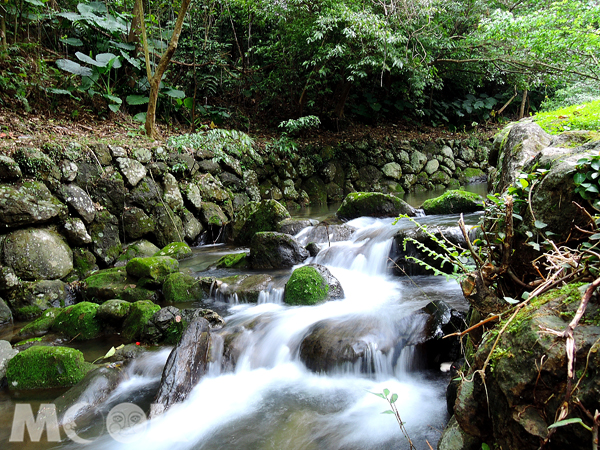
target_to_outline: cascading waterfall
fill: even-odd
[[[231,298],[216,298],[228,302],[230,315],[224,328],[213,335],[212,356],[208,372],[186,399],[150,421],[134,442],[121,444],[104,435],[91,444],[89,448],[192,449],[222,450],[233,449],[312,449],[316,450],[401,449],[408,448],[392,415],[381,415],[388,405],[370,392],[381,392],[385,388],[399,395],[398,408],[414,443],[421,450],[434,446],[445,423],[444,383],[419,371],[418,353],[409,342],[423,330],[423,320],[412,315],[432,298],[404,297],[401,280],[387,275],[387,259],[394,235],[399,228],[407,225],[404,220],[392,226],[392,219],[360,218],[346,224],[356,229],[350,240],[339,242],[319,242],[321,252],[306,262],[325,265],[340,282],[345,292],[345,299],[307,307],[291,307],[283,304],[283,289],[271,287],[261,293],[257,304],[234,303]],[[315,326],[323,323],[332,324],[340,329],[360,332],[365,352],[355,363],[344,363],[325,373],[310,371],[301,360],[300,344]],[[232,370],[225,369],[224,354],[227,345],[235,347],[237,357]],[[118,389],[120,398],[134,389],[124,383]],[[311,228],[302,231],[296,238],[303,244]]]

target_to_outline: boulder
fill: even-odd
[[[295,269],[285,286],[284,302],[291,305],[312,305],[324,301],[344,298],[344,292],[340,283],[331,273],[326,267],[318,264],[312,264]]]
[[[73,270],[73,256],[70,248],[56,231],[49,229],[28,228],[15,231],[6,236],[3,247],[3,262],[14,270],[15,274],[25,280],[46,279],[57,279],[65,277]]]
[[[234,253],[226,255],[220,258],[215,264],[215,268],[219,269],[221,268],[228,269],[230,268],[243,269],[247,267],[249,263],[248,260],[248,253],[243,252],[241,253]]]
[[[499,176],[495,181],[493,186],[494,192],[504,192],[516,179],[518,171],[544,148],[550,144],[551,140],[551,136],[544,131],[538,124],[529,120],[524,120],[512,125],[499,145],[498,160]]]
[[[122,157],[117,157],[116,160],[120,170],[130,186],[134,187],[145,177],[147,173],[147,169],[143,164],[136,160],[128,158]]]
[[[163,294],[167,303],[176,303],[198,301],[203,298],[203,290],[200,282],[190,275],[179,272],[167,275],[164,281],[162,287]]]
[[[8,300],[15,313],[15,318],[21,319],[27,319],[27,315],[24,315],[20,312],[24,309],[38,308],[40,312],[53,307],[65,307],[70,298],[70,292],[65,283],[59,280],[43,280],[34,282],[24,282],[19,287],[12,290],[8,296]]]
[[[96,255],[97,259],[105,266],[112,264],[120,254],[122,249],[121,242],[119,235],[119,226],[118,219],[107,211],[103,210],[98,212],[93,223],[89,225],[89,232],[92,238],[91,250]]]
[[[218,284],[218,295],[223,296],[225,301],[234,296],[237,300],[251,303],[257,303],[261,291],[267,290],[272,283],[272,276],[265,274],[245,274],[243,275],[237,275],[220,279],[220,284]]]
[[[402,170],[401,165],[395,162],[391,162],[386,164],[382,167],[382,171],[385,176],[392,179],[396,180],[400,180],[402,177]]]
[[[82,380],[87,373],[96,366],[85,361],[83,355],[79,350],[63,347],[34,346],[15,355],[8,363],[6,375],[10,390],[19,390],[42,389],[73,386]]]
[[[133,190],[129,191],[128,200],[128,204],[132,206],[138,206],[148,213],[152,212],[156,205],[162,201],[162,189],[154,180],[149,177],[145,177]]]
[[[49,156],[34,148],[19,148],[13,155],[14,159],[19,165],[24,176],[47,182],[56,187],[61,179],[61,173],[59,169]]]
[[[172,174],[168,173],[163,177],[162,185],[163,183],[163,201],[171,208],[175,211],[177,211],[183,208],[184,204],[183,198],[179,188],[178,183],[175,177]]]
[[[181,242],[183,239],[183,225],[181,219],[166,205],[162,203],[157,203],[153,211],[152,217],[156,220],[156,227],[154,233],[157,244],[162,248],[173,242]]]
[[[184,242],[172,242],[154,254],[155,257],[170,257],[179,261],[188,257],[192,256],[192,251],[188,244]]]
[[[308,227],[317,225],[318,221],[311,219],[288,218],[281,221],[277,223],[276,230],[261,230],[264,231],[275,231],[287,234],[294,236],[304,229]]]
[[[73,340],[82,341],[96,338],[102,333],[103,329],[101,324],[96,316],[99,305],[89,302],[82,302],[66,308],[61,311],[54,320],[52,326],[52,330],[60,333]]]
[[[184,208],[180,213],[180,217],[182,221],[182,225],[183,229],[184,237],[187,241],[192,242],[205,230],[201,223],[191,212]]]
[[[210,348],[212,342],[209,323],[206,319],[198,318],[190,323],[184,332],[179,343],[170,354],[164,369],[157,395],[151,406],[150,417],[155,417],[161,414],[173,405],[184,401],[193,388],[207,371],[210,355]]]
[[[127,207],[123,213],[123,227],[126,238],[136,240],[148,235],[154,232],[156,228],[156,221],[140,208],[136,207]]]
[[[224,201],[229,199],[229,195],[220,182],[209,173],[198,176],[196,180],[197,185],[201,196],[204,201],[217,202]]]
[[[233,238],[236,243],[241,244],[248,244],[256,232],[275,231],[281,221],[290,218],[289,213],[285,207],[275,200],[264,200],[260,202],[253,202],[246,205],[237,215],[233,227]]]
[[[155,255],[161,250],[149,241],[145,240],[140,240],[130,244],[126,246],[124,251],[119,257],[117,261],[116,266],[124,266],[129,261],[134,258],[139,258],[150,257]]]
[[[514,449],[538,449],[541,441],[551,436],[548,426],[555,422],[560,409],[563,405],[568,386],[567,359],[565,352],[565,340],[562,335],[579,306],[582,297],[581,284],[569,284],[558,290],[551,291],[535,299],[506,324],[505,332],[498,334],[495,329],[485,334],[473,357],[471,365],[459,388],[454,410],[456,419],[463,431],[484,441],[496,443],[499,447]],[[580,322],[574,330],[574,370],[577,387],[577,402],[587,408],[595,409],[598,402],[598,386],[595,369],[600,363],[600,355],[597,350],[600,329],[597,318],[600,310],[596,301],[591,300],[584,315],[589,319]],[[548,449],[589,448],[591,433],[578,424],[556,427],[550,438]],[[586,414],[579,408],[569,408],[568,418],[590,423]],[[484,370],[485,364],[485,386],[480,375],[473,372]]]
[[[153,300],[157,299],[157,295],[155,291],[143,288],[137,286],[137,280],[129,276],[124,267],[100,270],[84,280],[84,284],[81,289],[82,297],[87,301],[98,303],[102,303],[107,300],[118,299],[134,302],[140,300]]]
[[[152,301],[146,300],[133,303],[131,305],[129,314],[123,323],[122,332],[123,339],[128,342],[130,342],[142,339],[145,333],[145,329],[149,326],[150,321],[155,313],[160,310],[160,306],[153,303]]]
[[[469,213],[477,211],[482,211],[484,207],[484,200],[477,194],[460,190],[449,190],[440,196],[433,199],[428,199],[423,203],[422,208],[427,215],[440,214],[450,214]]]
[[[74,245],[79,246],[85,245],[91,243],[92,239],[87,230],[82,220],[78,218],[68,218],[64,223],[64,231],[67,237],[68,241]]]
[[[126,268],[127,274],[135,278],[145,278],[160,283],[170,274],[179,271],[179,264],[177,260],[168,256],[152,256],[154,257],[138,258],[134,258],[127,263]]]
[[[309,257],[308,251],[299,245],[297,241],[290,236],[282,233],[270,232],[262,232],[254,234],[250,244],[250,263],[253,269],[275,269],[288,268],[300,263]]]
[[[12,313],[10,309],[6,303],[1,297],[0,299],[0,328],[7,326],[9,326],[13,324],[13,317]]]
[[[8,362],[19,352],[16,350],[14,350],[9,342],[4,340],[0,340],[0,384],[2,384],[2,381],[6,375],[6,373]]]
[[[221,227],[230,222],[228,218],[220,207],[216,204],[212,202],[202,202],[200,213],[200,218],[202,222],[208,226],[214,226]]]
[[[61,313],[62,309],[60,308],[51,308],[44,311],[41,316],[24,326],[16,335],[16,339],[20,341],[45,335],[49,332],[57,316]]]
[[[47,187],[43,183],[36,181],[28,181],[23,183],[14,185],[0,184],[0,225],[6,228],[25,226],[44,223],[61,216],[66,216],[67,212],[67,207],[51,194]]]
[[[86,192],[78,186],[74,184],[70,184],[68,185],[62,185],[58,192],[62,200],[74,210],[88,224],[92,222],[95,218],[96,210],[92,200]]]
[[[0,180],[13,181],[18,180],[22,178],[22,172],[18,164],[11,158],[5,155],[0,155]]]
[[[342,204],[336,213],[337,217],[343,220],[349,220],[363,216],[378,217],[396,217],[401,214],[412,216],[416,215],[416,210],[402,200],[392,195],[374,192],[373,193],[361,192],[355,192],[347,195]]]
[[[120,325],[130,312],[131,303],[127,302],[128,301],[113,299],[115,300],[109,300],[101,304],[97,309],[97,318],[102,321],[114,325]]]
[[[310,201],[312,205],[327,205],[327,192],[325,183],[317,176],[311,176],[302,183],[302,189],[309,195]]]

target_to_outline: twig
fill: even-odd
[[[481,326],[494,320],[498,319],[502,316],[500,315],[494,315],[483,320],[465,330],[461,332],[457,332],[443,336],[442,340],[451,337],[457,336],[461,337],[467,334],[471,331]]]
[[[464,222],[463,214],[461,212],[460,217],[458,224],[460,229],[467,244],[469,250],[471,254],[480,267],[484,265],[483,261],[475,251],[473,248],[468,235]]]

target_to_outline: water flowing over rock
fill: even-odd
[[[69,274],[73,269],[73,258],[72,251],[59,234],[51,229],[44,229],[30,228],[16,231],[9,234],[4,241],[3,250],[3,262],[14,270],[15,274],[25,280],[48,279],[60,279]]]
[[[151,407],[150,416],[155,417],[161,414],[174,404],[184,401],[192,389],[205,374],[209,360],[211,337],[209,322],[202,318],[195,318],[186,328],[179,343],[170,354],[164,369],[159,389],[155,400]]]
[[[412,216],[416,215],[416,211],[412,207],[402,200],[391,195],[374,192],[370,193],[364,192],[355,192],[347,195],[336,214],[339,219],[348,220],[363,216],[376,217],[395,217],[401,214]]]

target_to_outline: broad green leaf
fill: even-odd
[[[389,396],[390,392],[389,389],[385,388],[383,391],[383,393],[386,397]]]
[[[565,419],[554,423],[548,426],[548,430],[549,429],[560,427],[571,424],[580,424],[586,428],[587,429],[591,431],[591,428],[584,424],[581,418],[571,418],[569,419]]]
[[[120,49],[121,56],[133,66],[138,69],[141,69],[142,65],[142,61],[141,59],[132,57],[124,51]]]
[[[167,96],[169,96],[175,98],[185,98],[185,92],[180,90],[174,89],[170,89],[164,92]]]
[[[93,72],[90,68],[82,66],[78,63],[67,59],[58,59],[56,62],[57,67],[65,71],[76,75],[85,76],[91,76]]]
[[[381,413],[382,414],[396,414],[391,410],[387,410]]]
[[[106,99],[111,101],[119,105],[122,104],[122,99],[116,96],[109,94],[103,94],[103,95]]]
[[[48,88],[47,91],[53,94],[66,95],[72,96],[72,92],[69,91],[64,89],[50,88]]]
[[[131,95],[126,97],[126,100],[127,104],[132,105],[138,105],[147,104],[149,101],[149,97],[140,95]]]
[[[600,240],[600,233],[596,233],[589,237],[590,240]]]
[[[120,104],[109,104],[109,109],[115,113],[119,111],[120,107]]]
[[[520,302],[520,301],[510,297],[504,297],[504,300],[508,303],[512,304],[516,304]]]
[[[76,52],[75,55],[79,60],[97,67],[104,67],[107,65],[93,59],[87,55],[83,53],[79,52]]]
[[[118,56],[111,53],[101,53],[96,56],[96,60],[104,67],[111,67],[117,69],[121,67],[121,64]]]
[[[114,346],[106,353],[106,355],[102,358],[106,359],[111,357],[115,354],[116,350]]]
[[[542,229],[548,226],[547,225],[547,224],[539,220],[536,220],[534,224],[534,226],[538,229]]]
[[[574,176],[574,181],[576,185],[579,185],[585,181],[586,177],[586,175],[578,172]]]
[[[136,121],[143,123],[147,122],[146,121],[147,112],[142,112],[137,114],[132,118]]]
[[[392,404],[396,402],[398,398],[398,396],[395,392],[394,394],[392,394],[391,398],[390,403],[392,403]]]
[[[80,39],[76,38],[61,38],[60,41],[68,45],[75,46],[83,46],[83,42]]]

